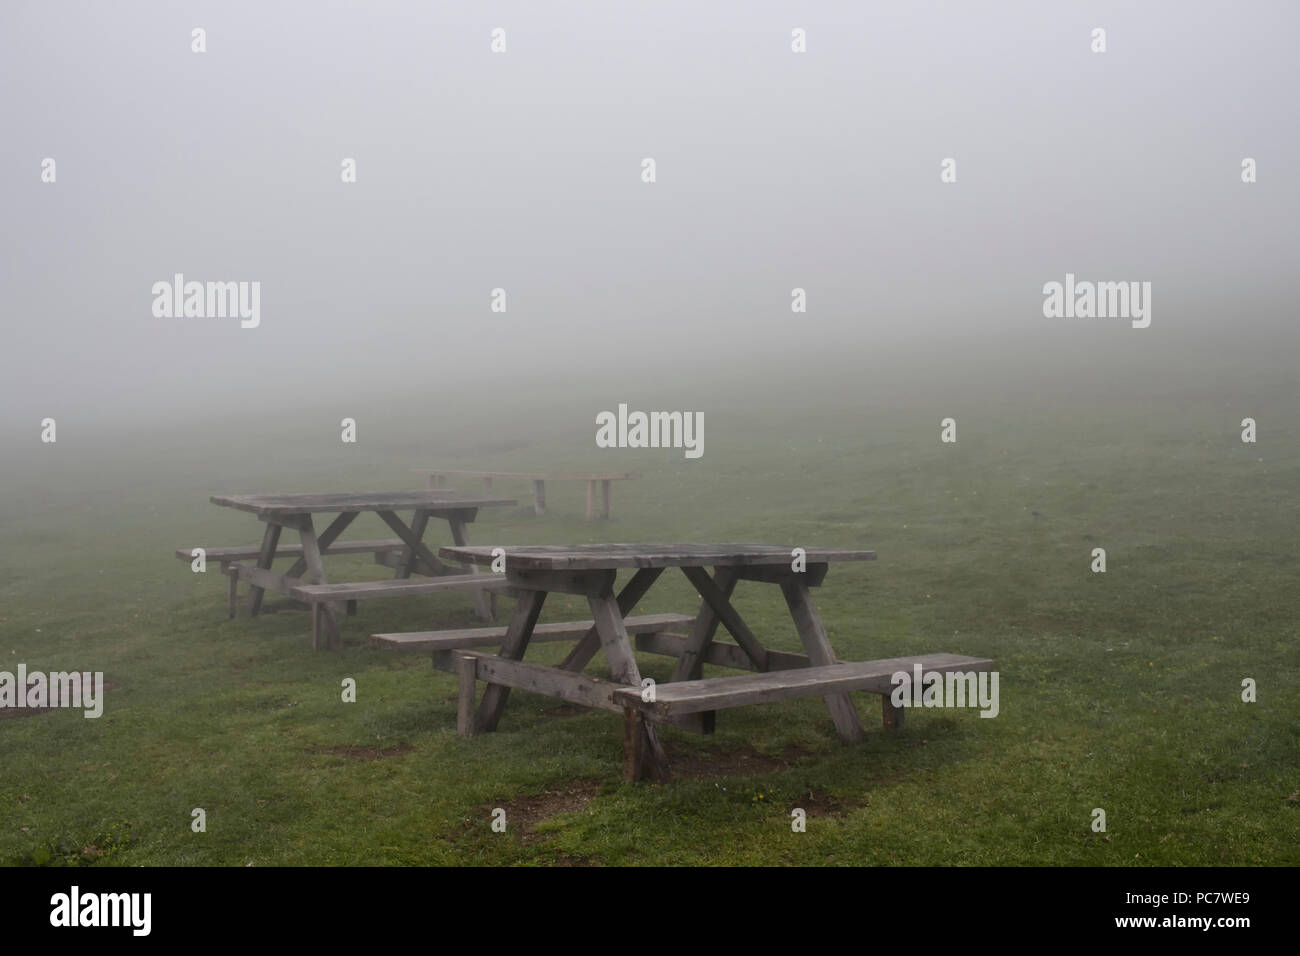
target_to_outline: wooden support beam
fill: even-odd
[[[625,619],[641,600],[662,573],[663,568],[641,568],[636,572],[619,593],[617,602],[620,615]],[[595,623],[583,637],[561,664],[560,669],[577,672],[582,671],[601,648],[601,641]]]
[[[731,604],[729,598],[715,583],[703,567],[682,567],[685,575],[691,582],[701,596],[709,605],[722,623],[751,658],[759,671],[768,671],[767,652]]]
[[[624,712],[624,779],[630,783],[647,779],[666,783],[672,778],[666,757],[655,736],[653,725],[642,712],[627,707]]]
[[[814,666],[825,666],[835,663],[834,654],[808,588],[802,581],[785,581],[780,586],[807,653]],[[826,696],[825,701],[837,730],[843,739],[850,742],[861,740],[865,735],[852,700],[846,692]]]
[[[804,572],[795,572],[787,566],[779,565],[749,566],[737,569],[740,579],[769,583],[780,583],[787,580],[801,580],[809,587],[816,587],[822,584],[827,574],[829,565],[823,562],[810,564]]]
[[[605,593],[611,590],[617,574],[615,570],[587,571],[515,571],[511,569],[509,556],[506,557],[506,581],[509,586],[521,590],[540,590],[550,592],[572,594],[588,597]]]
[[[613,680],[641,691],[641,677],[619,607],[619,603],[611,591],[588,600]],[[634,768],[638,776],[647,775],[661,779],[667,779],[667,756],[650,721],[628,717],[626,722],[625,750],[631,745],[634,756]]]
[[[271,522],[267,522],[257,563],[257,567],[264,570],[269,570],[273,561],[282,530],[279,524]],[[249,616],[257,616],[260,611],[263,601],[264,587],[253,586],[250,590],[249,603]]]
[[[359,514],[359,512],[341,512],[318,537],[318,545],[321,553],[327,552],[330,547]],[[287,577],[299,577],[307,568],[307,563],[305,557],[300,557],[286,572]]]
[[[442,574],[455,573],[453,569],[435,556],[432,552],[393,511],[378,511],[378,515],[398,536],[412,553],[418,554],[421,560],[432,569],[436,569]]]
[[[621,714],[625,708],[613,701],[615,692],[628,689],[623,685],[586,675],[558,671],[552,667],[519,660],[507,660],[496,655],[458,648],[433,651],[433,664],[436,669],[459,674],[461,659],[472,658],[476,663],[476,679],[490,684],[497,684],[558,699],[595,710]],[[665,717],[655,716],[653,720],[695,733],[710,733],[713,728],[706,726],[700,715],[692,713]]]
[[[422,541],[429,521],[429,512],[425,510],[415,510],[411,526],[412,535],[418,540]],[[413,550],[409,550],[404,563],[397,571],[396,577],[402,579],[409,579],[421,557]]]
[[[223,569],[228,578],[228,615],[230,619],[234,619],[237,613],[238,587],[239,576],[238,567],[234,565],[226,565]]]
[[[707,600],[702,600],[696,619],[671,678],[673,682],[699,679],[707,650],[715,635],[719,619]],[[729,600],[737,582],[738,577],[734,568],[718,568],[713,580],[720,593]]]
[[[477,670],[476,658],[468,655],[462,655],[457,658],[458,662],[459,688],[457,728],[460,736],[471,736],[474,732],[474,710]]]
[[[495,622],[495,596],[480,589],[472,592],[471,597],[476,613],[480,620],[490,623]],[[454,544],[460,547],[467,546],[467,519],[459,513],[451,513],[446,516]],[[472,569],[467,565],[462,565],[461,569],[469,573]],[[449,566],[444,563],[445,568]]]
[[[662,632],[636,634],[634,638],[637,651],[682,658],[690,638],[677,634]],[[739,645],[713,639],[706,647],[702,662],[735,669],[751,671],[756,670],[753,662]],[[787,670],[812,666],[808,657],[804,654],[767,649],[769,671]]]
[[[522,658],[547,595],[546,591],[531,591],[520,596],[499,653],[502,659],[518,661]],[[495,730],[508,698],[510,688],[499,684],[491,684],[484,692],[479,706],[475,723],[476,730],[490,732]]]

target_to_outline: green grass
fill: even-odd
[[[0,721],[0,862],[66,864],[1003,864],[1300,864],[1300,676],[1295,645],[1300,429],[1282,413],[1271,416],[1257,446],[1241,444],[1236,423],[1246,412],[1209,394],[1151,395],[1137,407],[1119,397],[1019,402],[967,398],[955,411],[903,400],[877,405],[828,398],[789,409],[645,402],[645,407],[704,407],[708,423],[705,458],[687,463],[678,451],[621,452],[616,465],[645,475],[615,488],[615,521],[584,523],[580,485],[554,485],[545,518],[520,509],[485,512],[470,531],[475,544],[735,540],[875,548],[877,563],[834,566],[817,599],[834,647],[848,660],[942,651],[994,657],[1001,675],[1001,715],[982,720],[976,711],[914,711],[900,732],[881,732],[876,698],[860,700],[868,741],[841,745],[819,699],[723,712],[712,739],[665,731],[671,747],[692,766],[737,751],[793,756],[752,775],[691,775],[665,786],[622,783],[620,721],[604,713],[556,716],[558,702],[515,692],[498,733],[464,739],[455,734],[455,678],[429,669],[428,659],[366,648],[369,632],[471,624],[468,601],[454,596],[371,603],[345,622],[342,652],[312,653],[307,615],[292,611],[227,621],[223,578],[193,573],[170,555],[178,545],[253,543],[257,522],[206,503],[211,492],[409,488],[412,467],[610,467],[591,446],[591,405],[574,402],[573,427],[542,434],[527,418],[484,409],[455,428],[362,418],[362,445],[342,447],[328,428],[311,443],[213,425],[114,446],[82,447],[63,421],[58,446],[28,448],[7,475],[0,529],[0,668],[102,670],[113,685],[98,721],[71,710]],[[735,599],[754,629],[776,647],[799,649],[777,589],[745,583]],[[494,834],[490,811],[574,787],[591,795],[570,808]],[[638,611],[694,611],[688,583],[670,573]],[[329,566],[336,579],[384,576],[368,559],[337,557]],[[544,621],[588,616],[576,599],[554,599]],[[938,419],[958,417],[958,444],[940,445]],[[806,833],[791,833],[789,811],[813,806]],[[642,655],[645,673],[665,680],[670,661]],[[340,702],[342,678],[357,679],[358,703]],[[1107,549],[1107,573],[1089,572],[1093,547]],[[1242,678],[1258,680],[1258,703],[1240,701]],[[190,832],[193,807],[207,810],[207,833]],[[1091,832],[1092,808],[1106,809],[1108,832]],[[556,661],[565,648],[546,644],[529,659]],[[1284,408],[1292,393],[1278,388],[1260,406]],[[385,536],[362,519],[351,536]]]

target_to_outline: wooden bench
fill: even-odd
[[[373,634],[370,639],[372,646],[395,650],[446,651],[461,648],[500,645],[507,635],[507,627],[484,627],[467,629]],[[676,627],[688,627],[694,622],[694,616],[670,613],[647,615],[627,618],[624,623],[628,632],[640,636],[656,635]],[[539,624],[533,629],[532,642],[555,642],[581,639],[596,625],[593,620]]]
[[[722,709],[798,698],[861,691],[882,695],[883,724],[888,730],[902,726],[904,708],[895,708],[889,698],[894,688],[892,676],[901,671],[912,675],[914,666],[920,664],[923,673],[978,672],[993,670],[993,660],[949,654],[929,654],[920,656],[787,669],[740,676],[673,682],[655,685],[653,700],[643,700],[641,688],[619,687],[612,692],[613,702],[624,711],[625,723],[625,775],[629,780],[641,779],[647,772],[646,762],[656,759],[640,745],[645,735],[640,731],[646,720],[661,722]]]
[[[399,539],[335,542],[328,547],[328,554],[365,553],[374,553],[378,563],[387,563],[387,556],[395,552],[400,556],[406,551],[406,545]],[[229,565],[236,562],[259,559],[261,545],[249,547],[230,547],[204,548],[205,560],[219,562],[224,574]],[[276,552],[277,556],[303,557],[303,546],[299,544],[280,544]],[[174,554],[180,561],[193,562],[193,548],[178,548]],[[379,558],[385,555],[385,561]]]
[[[612,511],[612,481],[636,479],[641,475],[634,473],[603,473],[582,475],[527,473],[499,471],[424,471],[430,488],[442,488],[449,477],[481,478],[486,495],[492,493],[493,479],[512,479],[532,481],[534,488],[534,510],[536,515],[544,515],[546,506],[545,485],[546,481],[582,481],[586,483],[586,520],[592,520],[596,515],[596,484],[600,482],[602,503],[600,518],[610,519]]]
[[[302,584],[288,588],[290,597],[308,604],[312,608],[313,647],[319,649],[324,643],[334,647],[339,641],[339,635],[329,612],[335,604],[352,604],[359,600],[427,594],[455,590],[485,591],[492,595],[507,588],[505,575],[489,573],[485,574],[456,574],[418,580],[403,579],[350,583],[324,584]]]

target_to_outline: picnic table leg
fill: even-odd
[[[665,755],[655,736],[652,723],[648,721],[643,713],[633,708],[624,708],[624,779],[630,783],[648,779],[668,780],[670,773]]]
[[[618,594],[618,608],[621,616],[626,617],[641,600],[662,573],[663,568],[643,568],[638,570]],[[561,669],[574,672],[581,672],[601,648],[602,644],[598,629],[594,624],[560,665]]]
[[[489,623],[495,621],[495,593],[486,591],[482,589],[475,589],[470,595],[477,615],[480,619]],[[459,547],[467,546],[467,529],[466,522],[457,515],[453,514],[448,521],[454,544]]]
[[[422,540],[426,530],[430,515],[427,510],[415,510],[411,526],[412,533],[417,539]],[[411,550],[404,564],[397,570],[396,579],[407,579],[411,576],[418,561],[418,557],[414,550]]]
[[[682,570],[700,595],[739,644],[759,672],[769,671],[768,653],[732,605],[703,567],[683,566]]]
[[[586,483],[586,507],[585,518],[589,521],[593,520],[594,516],[595,486],[595,481],[589,479]]]
[[[266,570],[270,569],[277,549],[282,527],[277,523],[268,520],[257,564],[257,567]],[[250,587],[249,604],[248,608],[250,616],[257,616],[260,612],[263,600],[264,588],[254,585]]]
[[[474,710],[477,666],[475,658],[466,656],[459,659],[458,664],[459,689],[457,727],[460,736],[473,736],[475,719]]]
[[[619,603],[612,591],[600,596],[589,596],[588,601],[614,681],[640,689],[641,677],[619,607]],[[627,780],[652,779],[667,781],[670,775],[665,752],[657,737],[653,723],[626,708],[625,713],[625,776]]]
[[[812,667],[835,664],[835,657],[807,585],[802,581],[791,579],[780,582],[782,591]],[[846,692],[826,696],[825,700],[837,730],[844,740],[851,742],[863,739],[865,735],[852,700]]]
[[[343,512],[318,536],[317,540],[319,551],[322,555],[327,552],[330,546],[354,520],[360,512]],[[285,573],[285,578],[294,578],[300,576],[308,567],[305,557],[300,557]]]
[[[228,615],[231,619],[235,618],[237,613],[238,591],[239,571],[237,563],[231,563],[224,568],[229,580],[228,587]]]
[[[696,680],[700,678],[704,656],[716,633],[720,619],[707,600],[702,600],[699,611],[683,649],[682,655],[676,663],[671,680],[676,681]],[[713,582],[721,594],[729,600],[738,581],[738,574],[735,569],[724,567],[716,569]]]
[[[313,606],[313,650],[319,650],[323,644],[332,649],[341,647],[341,640],[337,620],[338,605],[328,602],[315,602]],[[303,548],[303,559],[307,565],[309,582],[313,584],[327,584],[320,548],[310,514],[304,514],[298,518],[297,527]]]
[[[612,481],[607,479],[602,481],[603,518],[607,520],[611,518],[612,510]]]
[[[398,536],[412,553],[418,555],[419,560],[429,567],[426,573],[437,574],[443,574],[454,573],[449,565],[437,558],[423,542],[401,519],[394,511],[377,511],[379,516]]]
[[[545,482],[542,480],[534,480],[534,492],[535,498],[534,507],[535,515],[540,516],[545,514],[546,503],[545,492]]]
[[[518,599],[514,613],[498,656],[512,660],[522,659],[546,597],[547,591],[524,591]],[[495,731],[510,692],[510,688],[499,684],[489,684],[482,695],[474,725],[476,731],[490,732]]]
[[[904,721],[905,708],[893,706],[890,694],[881,694],[883,725],[886,730],[896,729],[902,726]]]

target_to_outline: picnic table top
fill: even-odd
[[[425,489],[421,490],[369,493],[278,494],[266,495],[214,495],[209,498],[212,503],[258,514],[287,514],[409,510],[444,510],[467,509],[491,506],[508,506],[518,504],[515,499],[471,495],[446,489]]]
[[[686,567],[724,567],[787,565],[792,561],[792,547],[760,544],[625,544],[615,543],[562,546],[529,545],[503,548],[510,568],[523,571],[572,570],[606,570],[623,568]],[[847,561],[875,560],[874,551],[804,547],[808,564]],[[493,546],[449,546],[439,549],[442,558],[489,566],[493,560]]]
[[[601,473],[575,474],[532,472],[488,471],[466,471],[435,469],[416,469],[419,473],[442,476],[509,478],[549,481],[576,481],[615,480],[636,479],[641,477],[639,473]]]

